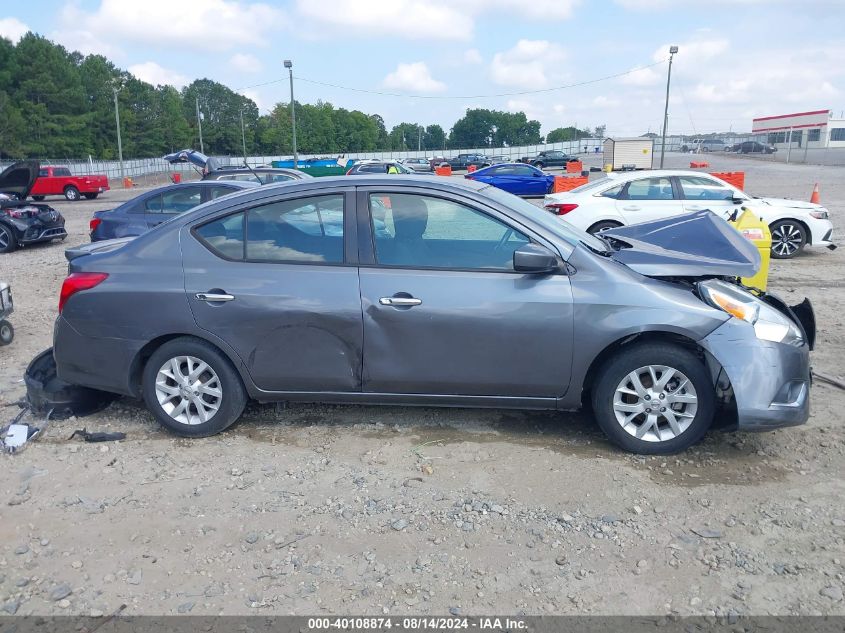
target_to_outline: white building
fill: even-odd
[[[834,119],[830,110],[819,110],[813,111],[756,118],[752,120],[752,134],[765,134],[767,138],[760,138],[761,142],[767,142],[779,148],[786,147],[791,143],[792,149],[797,147],[815,149],[823,149],[829,147],[845,147],[845,118]]]

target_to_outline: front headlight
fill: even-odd
[[[755,335],[762,340],[798,346],[803,345],[804,339],[800,329],[790,318],[750,293],[734,285],[719,280],[709,280],[698,284],[701,298],[712,306],[749,323],[754,327]]]
[[[810,216],[816,219],[829,219],[829,212],[826,210],[815,210],[810,212]]]

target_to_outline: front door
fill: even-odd
[[[360,392],[362,353],[362,321],[353,226],[346,218],[350,213],[345,190],[329,191],[318,195],[290,194],[201,224],[183,229],[182,246],[187,299],[198,326],[220,338],[236,351],[258,387],[268,391]],[[354,252],[353,261],[346,255]]]
[[[706,176],[678,176],[678,180],[684,198],[683,202],[685,211],[692,212],[703,210],[709,210],[726,219],[742,206],[742,201],[738,205],[734,200],[734,196],[739,195],[722,182]]]
[[[372,219],[362,216],[358,227],[372,232],[371,253],[362,247],[360,276],[364,329],[364,392],[440,395],[535,397],[557,397],[568,388],[572,359],[573,311],[570,281],[566,274],[531,275],[513,271],[513,251],[533,239],[525,229],[483,206],[470,206],[460,199],[423,190],[414,193],[372,188],[358,194],[359,218],[372,208]]]
[[[679,195],[673,188],[671,177],[664,176],[635,179],[627,183],[616,200],[617,211],[624,220],[624,224],[633,224],[672,217],[684,213],[684,207]]]

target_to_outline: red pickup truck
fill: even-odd
[[[48,195],[63,195],[67,200],[75,201],[83,197],[87,199],[94,199],[101,193],[110,189],[108,179],[106,175],[91,175],[73,176],[68,167],[54,166],[46,166],[39,169],[38,177],[29,194],[37,201],[43,200]]]

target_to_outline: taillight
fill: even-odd
[[[79,272],[75,273],[71,273],[64,281],[61,289],[58,309],[60,314],[69,298],[78,292],[92,288],[98,285],[109,276],[105,273],[96,273]]]
[[[345,175],[350,175],[352,171],[353,168],[350,168],[346,173]]]
[[[103,221],[99,218],[95,217],[89,221],[89,229],[92,234],[101,223]]]
[[[557,215],[564,215],[572,211],[578,207],[578,204],[570,203],[549,203],[544,206],[546,210]]]

